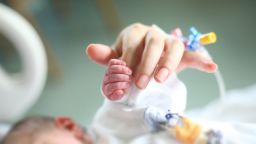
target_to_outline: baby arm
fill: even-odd
[[[103,94],[109,99],[113,101],[121,99],[124,95],[127,89],[130,87],[132,78],[132,70],[128,67],[124,61],[116,59],[111,59],[109,62],[107,72],[105,73],[103,82],[102,87]]]

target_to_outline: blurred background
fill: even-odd
[[[90,61],[86,56],[84,51],[86,46],[90,43],[101,43],[110,45],[114,42],[116,37],[121,30],[132,23],[139,22],[149,25],[156,24],[167,32],[176,27],[180,27],[186,36],[190,26],[194,26],[203,33],[213,31],[217,33],[218,39],[216,44],[208,46],[207,48],[219,66],[219,68],[223,75],[228,90],[240,88],[255,84],[256,62],[255,36],[256,30],[256,0],[250,0],[184,0],[131,0],[127,1],[123,0],[0,0],[0,2],[13,8],[27,19],[35,27],[43,41],[47,53],[48,65],[48,73],[47,82],[39,99],[36,103],[29,111],[26,115],[37,115],[39,114],[52,116],[63,115],[70,116],[82,123],[89,124],[92,119],[94,114],[102,103],[104,98],[101,95],[100,87],[105,68]],[[219,96],[217,84],[212,74],[208,74],[193,70],[188,70],[180,73],[180,78],[184,81],[187,86],[188,92],[188,109],[200,107],[215,99]],[[4,36],[0,34],[0,64],[10,73],[17,73],[22,67],[17,53],[13,45]]]

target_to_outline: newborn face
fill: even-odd
[[[79,139],[73,135],[73,134],[68,131],[60,129],[57,129],[55,130],[41,134],[38,137],[33,143],[36,144],[92,144],[92,142],[88,135],[85,134],[83,138]]]

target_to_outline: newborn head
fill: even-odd
[[[85,133],[83,129],[78,125],[74,123],[71,119],[62,117],[63,118],[55,118],[57,119],[46,117],[29,117],[15,124],[7,135],[4,139],[2,143],[5,144],[91,144],[92,140],[89,135]]]

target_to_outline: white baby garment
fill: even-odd
[[[169,111],[176,113],[183,114],[186,106],[186,88],[184,84],[174,75],[162,84],[157,83],[154,79],[151,80],[148,86],[145,90],[139,90],[133,85],[123,99],[117,102],[113,102],[105,99],[104,103],[97,113],[92,124],[92,131],[100,128],[101,133],[104,134],[109,135],[113,138],[120,143],[129,143],[141,137],[148,137],[148,134],[152,131],[152,127],[145,122],[144,118],[145,110],[149,107],[157,108],[162,111]]]

